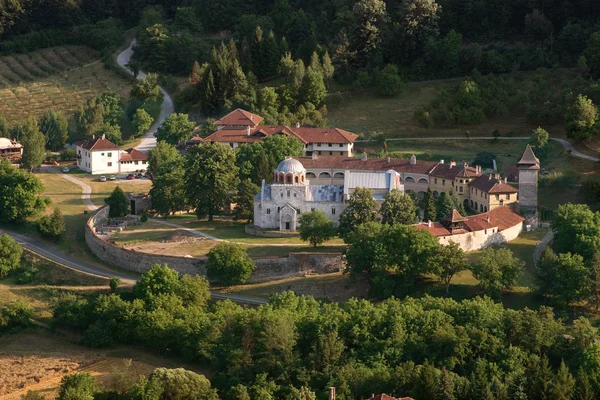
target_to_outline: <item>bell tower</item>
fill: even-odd
[[[535,155],[530,145],[527,145],[526,149],[517,164],[519,179],[519,207],[528,214],[536,215],[538,206],[538,178],[540,167],[539,159]]]

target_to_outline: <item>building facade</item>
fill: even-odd
[[[22,158],[23,150],[23,146],[19,143],[11,139],[5,138],[0,138],[0,158],[4,158],[9,160],[13,164],[18,164]]]
[[[101,137],[94,137],[91,139],[82,141],[75,144],[77,156],[77,166],[81,169],[89,173],[94,175],[126,173],[139,171],[147,169],[148,165],[148,156],[140,151],[130,148],[126,150],[122,150],[115,144],[111,142],[103,136]]]
[[[527,145],[526,149],[517,164],[519,185],[520,207],[530,214],[537,214],[538,198],[538,179],[540,168],[540,164],[539,160],[535,155],[530,145]]]
[[[408,193],[412,192],[422,199],[429,188],[437,199],[442,192],[448,193],[453,192],[466,208],[482,215],[500,208],[513,210],[519,202],[519,191],[497,175],[483,174],[480,166],[473,167],[451,163],[424,161],[418,161],[414,155],[408,160],[381,158],[369,159],[364,153],[361,158],[336,156],[320,157],[314,153],[311,157],[288,158],[280,163],[274,172],[273,183],[267,184],[263,181],[260,193],[255,197],[254,210],[254,224],[261,229],[277,229],[283,231],[297,231],[299,214],[321,209],[331,221],[337,222],[347,200],[358,187],[369,188],[373,191],[373,197],[379,204],[383,201],[386,194],[395,189]],[[469,217],[468,223],[464,221],[470,232],[479,232],[474,227],[473,217]],[[491,227],[483,229],[485,235],[498,234],[498,229]],[[530,149],[528,146],[522,158],[527,162]],[[537,175],[532,175],[535,179],[535,187],[537,190]],[[469,240],[473,241],[476,234],[471,234]]]
[[[322,128],[307,126],[301,126],[299,123],[292,127],[284,125],[260,125],[264,118],[241,109],[237,109],[216,121],[217,130],[205,138],[194,137],[186,142],[187,146],[205,142],[217,142],[226,144],[235,149],[242,144],[258,142],[269,136],[276,135],[283,135],[296,137],[303,143],[305,155],[334,156],[340,156],[353,157],[354,142],[358,136],[350,132],[337,128]]]

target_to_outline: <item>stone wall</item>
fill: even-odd
[[[248,234],[261,237],[279,238],[298,237],[300,233],[296,232],[282,231],[264,230],[254,225],[248,224],[245,227],[245,232]]]
[[[87,222],[85,233],[86,242],[91,251],[103,261],[121,268],[141,273],[148,271],[153,264],[166,264],[173,269],[181,273],[205,275],[205,258],[179,257],[144,253],[122,248],[110,242],[108,235],[103,235],[96,232],[96,225],[100,224],[108,216],[108,206],[99,209]],[[254,259],[256,267],[248,282],[253,283],[263,282],[308,274],[326,274],[340,271],[343,267],[343,256],[339,253],[291,253],[285,257],[271,257]]]

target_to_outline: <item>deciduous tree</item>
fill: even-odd
[[[133,120],[133,124],[135,132],[136,137],[142,136],[150,127],[152,125],[153,119],[145,110],[140,108],[135,112]]]
[[[417,222],[416,207],[411,197],[407,194],[402,193],[398,189],[394,189],[386,195],[379,211],[382,223],[390,225],[400,224],[407,225],[413,224]]]
[[[246,249],[240,244],[229,242],[222,242],[208,252],[208,259],[206,265],[206,272],[209,279],[217,280],[227,285],[242,284],[248,279],[255,268],[253,261],[248,257]]]
[[[7,159],[0,159],[0,205],[0,222],[8,222],[21,223],[25,222],[27,218],[34,216],[45,209],[50,202],[49,198],[41,196],[44,190],[44,186],[41,182],[35,175],[24,170],[13,167]]]
[[[448,245],[442,245],[438,248],[437,253],[432,259],[434,273],[441,279],[444,284],[446,296],[448,295],[450,283],[453,277],[458,273],[466,269],[467,264],[464,251],[455,243],[451,243]]]
[[[186,197],[190,205],[194,208],[198,218],[208,217],[209,222],[213,220],[214,214],[225,207],[231,201],[238,183],[238,169],[235,163],[235,153],[229,146],[219,143],[203,143],[190,149],[187,156],[186,165],[185,187]]]
[[[253,220],[254,212],[254,198],[261,188],[248,179],[240,180],[236,200],[236,205],[234,211],[234,218],[237,220],[242,219],[246,219],[249,224]]]
[[[489,248],[484,250],[482,255],[476,263],[471,267],[474,277],[479,280],[480,285],[485,292],[493,296],[497,296],[501,294],[501,289],[510,290],[515,286],[525,266],[524,262],[515,257],[510,249],[502,248]]]
[[[340,235],[345,240],[350,233],[360,225],[369,222],[375,221],[377,216],[377,205],[374,199],[372,190],[367,188],[357,188],[351,195],[346,205],[346,207],[340,216],[338,230]]]
[[[31,170],[40,166],[44,160],[45,156],[45,151],[46,139],[44,135],[40,130],[37,122],[33,118],[29,118],[26,124],[25,124],[21,139],[21,143],[23,146],[23,153],[21,161],[24,168]]]
[[[336,229],[334,223],[330,221],[322,210],[316,210],[308,213],[304,213],[300,216],[299,221],[300,227],[298,228],[301,240],[310,242],[312,246],[316,247],[335,236]]]
[[[64,114],[57,112],[52,109],[45,112],[40,118],[38,123],[41,131],[44,135],[46,139],[46,147],[53,151],[57,151],[62,150],[68,139],[68,121]]]
[[[565,118],[567,137],[580,141],[591,139],[597,134],[599,129],[598,124],[598,120],[599,116],[597,108],[589,97],[580,94],[568,109],[565,115]]]
[[[6,276],[10,271],[15,269],[19,267],[21,257],[23,250],[22,246],[14,239],[6,234],[0,234],[0,277]]]
[[[168,116],[163,123],[158,129],[156,135],[157,141],[163,141],[175,145],[189,139],[193,136],[193,131],[195,126],[194,122],[189,120],[188,114],[179,113],[175,113]]]

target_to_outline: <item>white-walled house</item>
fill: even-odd
[[[141,152],[132,148],[126,150],[122,150],[115,144],[103,137],[96,137],[76,143],[77,161],[77,166],[81,169],[93,175],[125,173],[148,169],[148,156]]]

